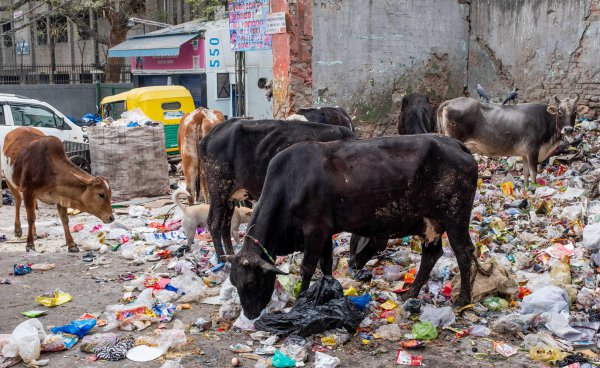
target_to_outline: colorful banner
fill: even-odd
[[[266,50],[272,48],[272,42],[271,35],[266,33],[266,16],[270,11],[270,7],[269,0],[228,0],[229,20],[229,28],[231,48],[234,51],[247,51]]]

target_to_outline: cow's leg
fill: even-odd
[[[527,153],[527,160],[529,171],[531,176],[531,180],[532,184],[536,184],[538,157],[539,153],[538,150],[529,150]]]
[[[422,254],[420,266],[415,279],[407,295],[408,298],[416,298],[429,276],[433,268],[443,253],[441,237],[425,245],[422,250]]]
[[[196,202],[197,198],[197,190],[196,192],[198,176],[197,169],[192,165],[187,171],[189,172],[185,174],[186,183],[186,187],[189,194],[190,192],[190,197],[188,197],[188,205],[191,206]]]
[[[7,181],[7,183],[9,190],[12,194],[14,198],[15,204],[15,212],[14,233],[15,237],[20,238],[22,235],[22,230],[20,218],[21,198],[21,193]]]
[[[319,263],[320,268],[324,275],[328,276],[332,276],[333,260],[333,246],[331,238],[327,238],[324,243],[323,249],[321,255]]]
[[[227,204],[219,200],[212,199],[209,212],[209,227],[214,248],[217,255],[219,262],[224,255],[222,244],[222,233],[221,233],[223,218],[225,215],[225,211]]]
[[[523,177],[524,189],[527,190],[529,186],[529,163],[528,156],[526,155],[524,156],[523,157]]]
[[[321,259],[323,254],[325,241],[331,242],[331,239],[321,230],[315,229],[310,231],[304,231],[304,257],[302,265],[302,280],[300,293],[307,290],[309,288],[311,279],[315,272],[317,265]]]
[[[35,250],[34,238],[35,230],[35,218],[36,220],[35,207],[36,201],[34,195],[28,192],[24,192],[23,195],[24,203],[27,217],[28,227],[28,232],[26,246],[26,251]]]
[[[200,189],[203,195],[205,203],[207,204],[211,203],[209,201],[209,195],[208,186],[205,173],[204,172],[201,167],[199,167],[198,172],[199,172],[198,176],[200,181]]]
[[[67,208],[57,204],[57,209],[62,223],[66,241],[66,244],[68,248],[68,252],[74,253],[75,252],[79,252],[78,246],[74,243],[69,227],[69,221],[68,217]]]
[[[475,246],[473,245],[468,232],[468,224],[461,225],[454,223],[447,225],[447,232],[449,241],[457,260],[460,272],[461,282],[461,287],[459,297],[456,303],[456,305],[460,307],[469,304],[471,300],[471,267],[474,256]]]
[[[232,244],[231,235],[231,224],[234,211],[236,207],[225,206],[224,215],[222,219],[221,228],[222,239],[224,244],[224,247],[226,254],[231,255],[235,254]]]

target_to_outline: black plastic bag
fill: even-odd
[[[340,283],[331,276],[324,276],[311,285],[309,289],[301,294],[289,313],[269,313],[262,316],[255,322],[255,327],[259,330],[267,331],[280,336],[294,334],[304,337],[332,329],[343,328],[350,332],[354,332],[364,317],[364,313],[359,309],[343,295],[343,289]]]

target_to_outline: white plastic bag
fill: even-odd
[[[315,368],[334,368],[340,363],[340,359],[336,357],[331,356],[321,352],[316,351],[315,356]]]
[[[545,286],[529,295],[525,296],[522,301],[521,312],[525,314],[528,313],[534,313],[555,312],[563,315],[568,318],[569,314],[569,297],[565,290],[555,286]]]
[[[452,311],[452,307],[445,307],[437,308],[429,304],[424,307],[420,316],[420,322],[430,322],[436,327],[440,326],[447,327],[454,323],[456,318],[454,312]]]
[[[394,324],[389,324],[380,326],[376,331],[375,333],[381,337],[383,339],[391,341],[399,341],[403,336],[403,334],[400,328],[397,324],[393,323]]]
[[[11,335],[10,343],[4,346],[2,350],[2,355],[6,357],[13,357],[20,356],[26,364],[40,358],[41,344],[46,334],[42,325],[38,319],[34,318],[23,322],[16,327]]]
[[[583,233],[583,246],[588,249],[592,251],[596,251],[600,249],[600,223],[595,223],[590,225],[585,226]]]

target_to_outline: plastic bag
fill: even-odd
[[[346,297],[360,310],[364,310],[372,299],[370,295],[371,294],[365,293],[364,295],[360,296],[354,296]]]
[[[436,327],[440,326],[447,327],[454,323],[456,319],[454,312],[452,311],[452,307],[445,307],[437,308],[431,305],[426,305],[423,310],[420,316],[420,322],[430,322]]]
[[[568,316],[569,314],[569,297],[565,290],[555,286],[545,286],[524,297],[522,302],[521,309],[522,313],[536,313],[551,312],[553,311]]]
[[[583,239],[582,243],[584,247],[594,252],[600,249],[600,222],[589,225],[586,225],[583,231]]]
[[[484,337],[488,336],[491,332],[491,330],[485,326],[481,325],[473,325],[468,333],[472,336],[479,337]]]
[[[88,353],[93,353],[97,349],[104,346],[114,345],[118,339],[118,335],[114,333],[98,333],[96,334],[88,335],[84,337],[81,341],[80,346],[80,351]]]
[[[502,317],[492,323],[491,327],[493,331],[499,334],[515,333],[523,333],[527,331],[533,323],[537,317],[537,314],[522,315],[516,314],[510,314]]]
[[[340,359],[336,357],[331,356],[321,352],[317,351],[315,354],[315,368],[335,368],[340,363]]]
[[[288,368],[295,367],[296,363],[296,361],[285,355],[278,350],[276,350],[271,362],[272,366],[278,368]]]
[[[353,333],[364,317],[364,313],[357,308],[353,303],[343,296],[343,289],[340,283],[331,276],[324,276],[311,285],[308,290],[299,295],[295,304],[288,313],[267,313],[261,316],[255,323],[255,327],[259,330],[264,330],[279,335],[288,335],[293,334],[305,336],[323,332],[329,329],[344,328]]]
[[[38,319],[33,318],[19,324],[14,330],[11,335],[9,344],[5,345],[2,350],[2,355],[5,357],[13,357],[20,356],[26,364],[27,363],[40,358],[41,344],[46,335],[42,325]]]
[[[384,279],[389,282],[390,281],[397,281],[402,279],[404,274],[402,271],[403,267],[399,265],[388,265],[384,267]]]
[[[282,347],[281,346],[280,352],[293,359],[298,363],[305,362],[308,358],[308,348],[310,347],[310,343],[302,337],[294,335],[289,335],[285,340]],[[265,344],[264,340],[262,343]]]
[[[79,340],[77,336],[69,334],[48,334],[44,339],[41,347],[41,351],[46,352],[53,352],[71,349]]]
[[[402,338],[403,334],[400,328],[397,324],[393,323],[394,324],[382,325],[374,332],[378,335],[383,339],[391,341],[398,341]]]
[[[63,292],[59,289],[55,289],[54,291],[35,298],[35,301],[47,307],[53,307],[61,305],[66,303],[72,300],[72,296],[70,294]]]
[[[568,355],[563,353],[559,350],[555,348],[544,345],[541,346],[531,346],[529,351],[531,359],[535,361],[540,361],[544,363],[551,364],[563,359]]]
[[[432,340],[436,338],[438,334],[435,326],[430,322],[421,322],[415,324],[412,329],[412,333],[414,338],[418,340]]]
[[[85,320],[79,320],[71,321],[70,324],[58,327],[52,327],[50,331],[54,334],[63,333],[74,335],[80,338],[84,336],[92,329],[96,326],[96,319],[87,319]]]
[[[508,303],[505,299],[499,297],[493,296],[489,296],[483,300],[482,303],[488,310],[493,311],[501,311],[507,309],[509,304]]]

